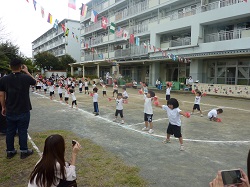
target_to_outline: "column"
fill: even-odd
[[[82,66],[82,70],[83,78],[85,77],[85,66]]]
[[[191,45],[196,45],[200,43],[203,43],[204,41],[204,39],[203,26],[202,26],[198,23],[194,23],[191,27]]]
[[[203,62],[202,60],[192,59],[192,61],[190,65],[190,76],[192,76],[192,77],[195,83],[198,79],[200,84],[203,80],[202,76],[203,74]]]
[[[71,66],[71,76],[75,75],[74,74],[74,68],[75,67]]]
[[[99,64],[97,64],[97,73],[96,71],[97,74],[98,79],[100,76]]]
[[[151,78],[151,85],[154,85],[156,81],[156,80],[160,78],[160,63],[158,62],[153,62],[152,66],[150,67],[152,67],[151,70],[153,72],[150,73],[151,77],[150,80]]]

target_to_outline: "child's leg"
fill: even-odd
[[[149,122],[150,126],[150,129],[153,129],[153,123],[151,122]]]
[[[148,121],[145,121],[145,127],[148,128]]]
[[[183,137],[180,137],[179,140],[180,144],[183,145]]]
[[[170,136],[172,135],[168,134],[167,135],[166,139],[169,140],[170,140]]]

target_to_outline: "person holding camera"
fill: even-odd
[[[76,178],[76,169],[75,171],[76,158],[81,146],[77,141],[73,140],[72,143],[72,156],[71,163],[65,162],[65,142],[62,136],[58,134],[54,134],[46,138],[43,153],[41,158],[36,165],[31,174],[29,182],[28,187],[69,187],[67,186],[73,187],[77,187]]]
[[[16,58],[10,61],[10,66],[12,73],[0,79],[0,100],[2,108],[2,115],[6,117],[7,127],[6,136],[7,154],[7,158],[10,159],[15,156],[17,152],[14,146],[14,138],[18,130],[20,151],[21,153],[20,158],[23,159],[33,154],[33,150],[28,148],[27,141],[28,137],[27,133],[29,125],[30,119],[30,110],[32,109],[29,94],[30,85],[35,85],[36,81],[32,75],[28,72],[28,68],[24,65],[22,65],[22,59]]]

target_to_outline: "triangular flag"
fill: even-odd
[[[98,16],[97,18],[98,14],[95,10],[92,10],[91,15],[91,21],[95,23],[98,21]]]
[[[107,29],[108,21],[109,20],[105,17],[102,17],[101,27],[104,29]]]
[[[25,0],[28,2],[29,4],[29,0]]]
[[[56,19],[54,23],[53,28],[58,29],[58,26],[59,20]]]
[[[69,0],[68,3],[68,7],[73,9],[76,10],[76,0]]]
[[[86,4],[82,4],[81,11],[81,15],[84,19],[86,17],[87,11],[88,6]]]
[[[36,0],[33,0],[34,8],[36,12],[36,4],[37,4]]]
[[[161,51],[161,48],[158,48],[158,51]]]
[[[65,36],[68,36],[69,32],[69,31],[68,27],[65,32]]]
[[[66,25],[62,24],[61,25],[63,32],[65,32],[66,31],[65,26]]]
[[[138,37],[136,37],[136,46],[140,46],[140,38]]]
[[[157,47],[153,46],[154,52],[156,52],[156,48]]]
[[[44,9],[45,8],[41,7],[41,13],[43,19],[44,17]]]
[[[245,0],[243,1],[247,3],[247,0]]]
[[[144,47],[146,50],[147,46],[147,45],[144,41]]]
[[[115,27],[116,27],[115,23],[111,22],[110,28],[110,32],[114,34],[115,32]]]
[[[52,24],[52,16],[49,12],[47,22],[51,24]]]
[[[126,40],[128,39],[129,32],[126,30],[124,30],[123,33],[123,39]]]

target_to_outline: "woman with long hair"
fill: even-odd
[[[36,165],[30,176],[30,180],[28,186],[29,187],[53,187],[57,186],[62,183],[64,183],[68,181],[75,181],[76,179],[76,173],[75,169],[76,157],[79,150],[81,146],[78,142],[76,142],[72,149],[72,159],[70,164],[66,162],[64,157],[65,155],[65,143],[64,138],[60,135],[56,134],[48,137],[45,141],[44,149],[43,154],[41,158]]]

